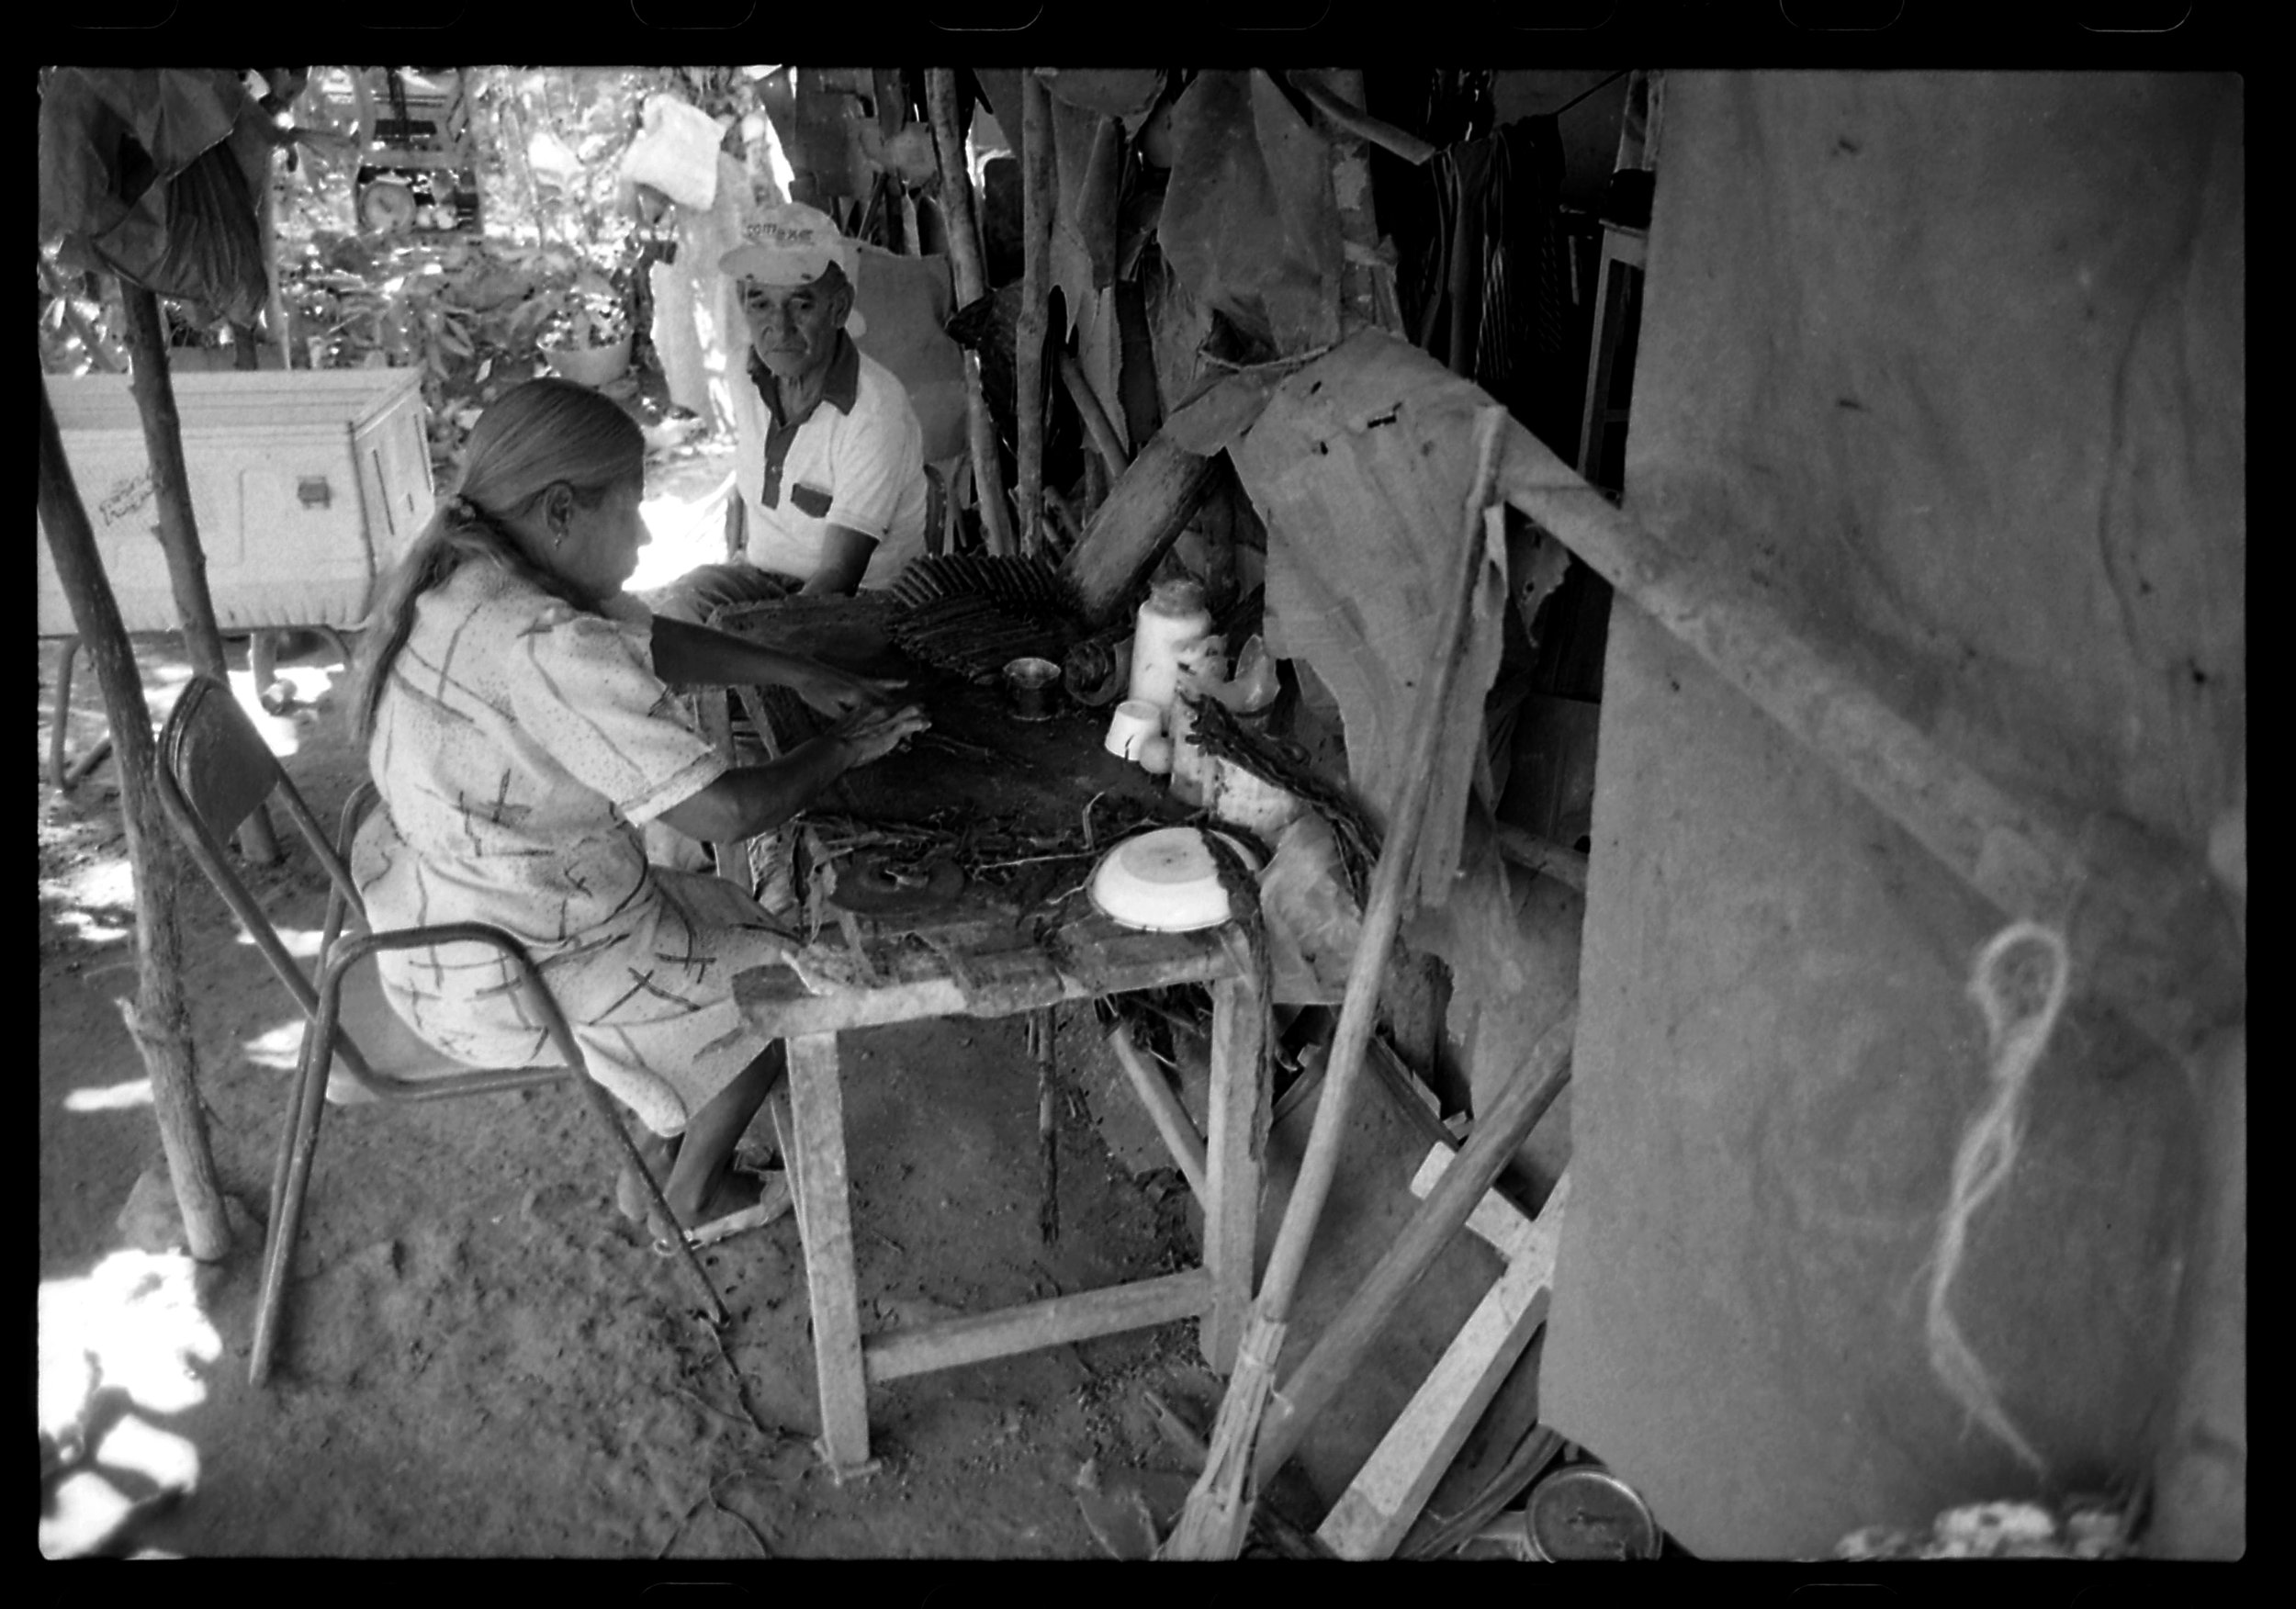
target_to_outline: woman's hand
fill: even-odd
[[[816,662],[803,677],[793,680],[792,687],[807,704],[823,714],[842,718],[872,709],[885,710],[906,682],[897,679],[862,677]]]
[[[844,716],[827,735],[842,744],[847,754],[849,769],[872,762],[901,746],[909,737],[929,728],[930,721],[921,706],[912,704],[895,707],[871,704]]]

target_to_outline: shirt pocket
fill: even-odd
[[[805,515],[816,519],[826,518],[833,501],[831,491],[800,483],[791,489],[791,499],[795,507]]]

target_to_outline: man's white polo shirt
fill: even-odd
[[[752,354],[748,366],[749,384],[736,385],[737,479],[748,510],[746,558],[759,568],[805,579],[818,567],[826,527],[840,525],[877,539],[862,582],[880,587],[889,584],[909,559],[923,553],[928,495],[923,471],[921,427],[902,382],[840,332],[820,402],[801,423],[783,425],[774,409],[771,377]]]

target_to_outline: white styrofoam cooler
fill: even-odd
[[[182,373],[173,377],[195,515],[218,623],[226,632],[289,625],[352,625],[364,617],[374,585],[432,516],[433,499],[424,409],[416,370],[375,369]],[[128,631],[173,631],[179,624],[163,549],[156,537],[157,504],[139,414],[126,376],[46,378],[67,456]],[[39,545],[38,630],[44,636],[72,636],[75,629],[42,533]]]

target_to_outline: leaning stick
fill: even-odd
[[[1241,1547],[1252,1504],[1255,1449],[1294,1291],[1334,1177],[1354,1088],[1358,1079],[1429,803],[1436,747],[1464,655],[1475,585],[1484,561],[1484,512],[1497,478],[1506,411],[1492,405],[1480,411],[1476,426],[1476,476],[1465,508],[1460,571],[1438,638],[1438,659],[1414,714],[1401,797],[1387,832],[1349,973],[1316,1117],[1214,1430],[1210,1458],[1161,1557],[1176,1559],[1232,1558]]]
[[[1578,1022],[1576,1002],[1537,1041],[1527,1059],[1477,1123],[1466,1144],[1353,1295],[1273,1395],[1254,1457],[1257,1479],[1265,1482],[1296,1451],[1316,1417],[1334,1400],[1446,1244],[1450,1243],[1567,1084]]]

